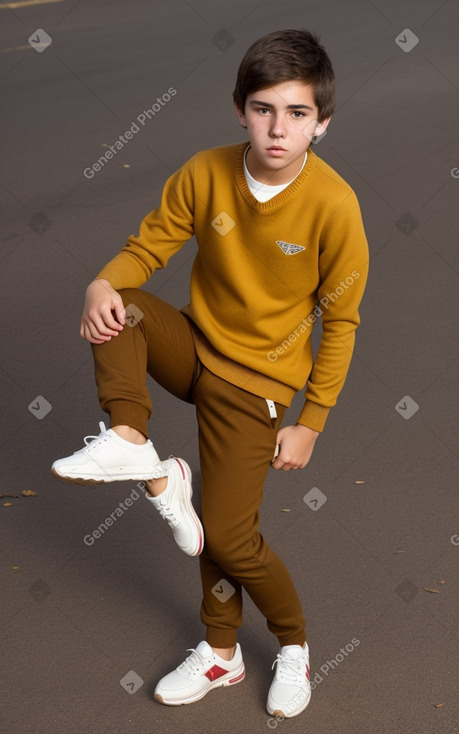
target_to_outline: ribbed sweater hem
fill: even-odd
[[[296,392],[295,389],[236,362],[218,352],[188,316],[197,353],[200,360],[209,371],[232,384],[251,393],[289,407]],[[319,432],[323,431],[330,408],[306,400],[297,422]]]
[[[295,393],[294,389],[234,361],[218,352],[190,319],[193,337],[197,353],[200,360],[209,371],[230,383],[255,395],[271,400],[287,407],[289,406]]]

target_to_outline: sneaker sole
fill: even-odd
[[[290,713],[285,713],[280,709],[275,709],[271,711],[267,705],[267,712],[272,716],[278,716],[284,718],[292,718],[298,715],[304,711],[310,702],[311,693],[308,698],[297,711]]]
[[[210,682],[206,688],[192,695],[182,699],[167,699],[159,693],[154,695],[155,700],[164,705],[173,706],[183,705],[195,702],[201,699],[211,690],[218,687],[225,687],[239,683],[245,678],[245,669],[242,662],[242,671],[241,668],[228,674],[229,677],[224,680],[220,679]]]
[[[60,474],[56,469],[52,468],[51,473],[53,476],[62,482],[66,483],[84,485],[89,485],[114,482],[117,481],[148,481],[153,477],[146,472],[133,472],[118,474],[107,474],[99,478],[91,477],[67,476]]]
[[[187,512],[198,534],[198,541],[197,546],[192,546],[190,549],[179,546],[183,552],[191,556],[198,556],[202,551],[204,543],[204,533],[202,525],[192,503],[192,497],[193,493],[191,480],[192,476],[189,465],[182,459],[175,458],[176,463],[179,465],[182,477],[185,482],[184,499]]]

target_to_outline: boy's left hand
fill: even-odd
[[[316,440],[320,433],[300,424],[282,427],[277,434],[277,443],[279,446],[279,453],[271,462],[273,468],[288,471],[292,469],[304,468],[308,463],[312,454]]]

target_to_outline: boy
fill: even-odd
[[[267,709],[270,714],[291,718],[305,709],[310,699],[309,654],[300,602],[285,566],[257,530],[265,477],[270,466],[286,471],[305,467],[344,382],[351,358],[368,265],[367,245],[357,200],[351,188],[309,149],[311,139],[325,132],[334,106],[334,74],[330,60],[315,36],[303,30],[273,32],[253,44],[241,62],[233,97],[239,124],[248,130],[249,143],[227,145],[198,153],[166,181],[160,206],[143,219],[138,237],[131,236],[125,246],[88,287],[80,334],[92,344],[101,408],[110,414],[111,430],[104,430],[75,455],[54,462],[52,472],[63,481],[86,483],[131,479],[147,481],[147,496],[171,526],[179,547],[191,555],[199,555],[203,594],[200,617],[207,629],[206,637],[178,668],[164,677],[155,688],[155,699],[167,705],[179,705],[200,699],[213,687],[238,683],[246,674],[236,631],[242,625],[242,587],[251,596],[280,645],[274,678],[268,694]],[[196,406],[202,483],[202,518],[206,536],[191,504],[191,481],[188,465],[180,458],[161,462],[148,437],[147,423],[152,407],[146,385],[146,371],[165,389]],[[179,311],[139,287],[195,233],[199,248],[192,268],[190,304]],[[295,425],[280,427],[285,409],[307,381],[306,401]],[[310,336],[316,317],[322,316],[323,332],[318,353],[313,361]],[[136,323],[132,328],[126,322],[126,309]]]

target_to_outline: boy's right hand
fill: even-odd
[[[99,344],[109,341],[121,331],[125,323],[125,310],[121,296],[113,289],[108,281],[104,279],[95,279],[88,287],[86,291],[85,303],[80,328],[80,336],[93,344]]]

